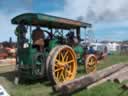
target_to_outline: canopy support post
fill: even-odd
[[[76,32],[77,38],[80,42],[80,27],[77,27]]]

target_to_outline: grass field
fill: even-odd
[[[54,94],[51,87],[52,86],[50,86],[48,81],[46,80],[40,80],[43,82],[39,82],[37,81],[27,84],[21,84],[17,86],[16,86],[12,84],[12,80],[11,80],[4,78],[2,84],[3,82],[3,84],[8,91],[11,95],[12,96],[56,96],[55,92]],[[122,86],[115,83],[110,82],[106,82],[106,83],[100,85],[88,90],[81,90],[81,91],[74,94],[72,95],[75,96],[128,96],[128,91],[124,91],[119,87]],[[111,64],[123,63],[128,62],[128,56],[124,56],[114,55],[113,56],[109,56],[104,60],[100,61],[100,63],[98,65],[97,69],[99,70],[108,66],[113,65]],[[78,72],[77,77],[81,76],[81,75],[85,74],[84,70],[84,66],[80,66]],[[8,76],[6,75],[2,75],[6,77]]]
[[[121,90],[121,85],[115,83],[109,82],[105,82],[107,83],[102,84],[91,89],[85,90],[83,90],[73,95],[74,96],[128,96],[128,91],[125,90],[125,92],[122,88]]]

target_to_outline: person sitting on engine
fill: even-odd
[[[20,21],[19,25],[16,27],[15,34],[17,37],[17,39],[19,43],[19,45],[23,47],[23,44],[27,42],[28,40],[27,41],[26,36],[27,30],[24,24],[24,23],[23,19],[22,21]]]
[[[66,35],[68,40],[68,41],[70,45],[77,45],[79,42],[77,38],[75,36],[73,31],[71,31]]]
[[[89,50],[89,54],[95,54],[95,50],[94,50],[93,46],[90,46]]]
[[[35,30],[33,30],[32,35],[33,44],[34,44],[36,48],[40,51],[42,51],[42,49],[44,45],[44,40],[45,36],[43,30],[39,27],[41,26],[37,26]]]

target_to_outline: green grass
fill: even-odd
[[[20,85],[16,87],[11,91],[11,95],[14,96],[50,96],[51,93],[52,95],[52,91],[51,87],[46,85],[42,83],[35,83],[37,84],[24,85]]]
[[[44,79],[42,83],[37,82],[39,81],[29,84],[22,84],[21,86],[21,84],[17,86],[12,85],[9,89],[10,89],[9,92],[11,95],[12,96],[55,96],[57,95],[53,93],[51,86],[50,86],[48,81]],[[128,96],[128,91],[124,92],[123,91],[120,87],[121,86],[115,83],[107,82],[105,83],[88,90],[85,89],[75,94],[72,95],[75,96]],[[110,66],[110,65],[119,63],[124,62],[128,62],[128,56],[123,56],[115,55],[113,56],[109,56],[104,60],[100,61],[99,65],[98,63],[98,67],[97,69],[99,70],[108,66]],[[79,70],[77,76],[78,77],[84,74],[85,74],[84,69],[84,65],[80,66],[79,65]]]
[[[83,90],[73,95],[74,96],[128,96],[128,91],[124,91],[124,90],[120,88],[122,87],[118,84],[110,82],[105,82],[107,83],[102,84],[91,89]]]
[[[112,55],[111,55],[107,57],[103,60],[101,60],[99,64],[97,69],[99,70],[100,69],[105,68],[114,64],[125,63],[127,63],[128,61],[128,56]]]

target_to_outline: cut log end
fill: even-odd
[[[119,83],[119,85],[122,81],[118,78],[114,79],[115,84],[116,83]]]
[[[122,86],[121,88],[125,90],[128,90],[128,83],[123,85]]]

